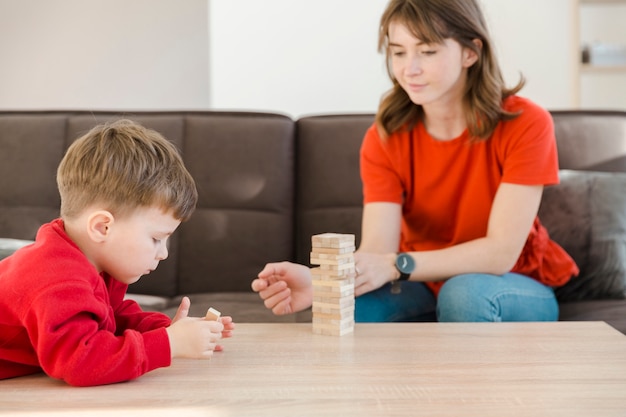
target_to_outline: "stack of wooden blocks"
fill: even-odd
[[[325,233],[312,236],[311,264],[320,266],[312,269],[313,298],[312,311],[313,333],[340,336],[352,332],[354,328],[354,309],[355,305],[354,294],[355,265],[354,261],[355,236],[350,234]]]

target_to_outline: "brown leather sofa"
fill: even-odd
[[[145,308],[160,310],[172,315],[182,295],[191,296],[193,315],[203,315],[210,305],[240,322],[305,321],[310,319],[310,312],[278,317],[266,310],[257,295],[251,292],[250,283],[266,262],[288,260],[308,264],[311,235],[326,232],[354,233],[359,241],[362,201],[358,156],[361,138],[373,119],[372,114],[352,114],[305,117],[295,121],[283,115],[251,112],[174,111],[159,112],[57,111],[0,111],[0,238],[32,240],[41,224],[58,216],[59,199],[55,181],[56,168],[65,150],[71,142],[96,124],[121,117],[131,118],[160,132],[178,146],[199,190],[199,204],[191,219],[181,225],[171,240],[170,257],[153,273],[131,286],[130,292]],[[563,183],[546,189],[539,216],[555,239],[573,255],[581,267],[581,276],[557,291],[561,307],[561,320],[605,320],[626,334],[626,275],[620,275],[626,264],[620,257],[620,248],[626,255],[626,229],[620,229],[622,217],[626,218],[626,206],[620,207],[619,194],[626,195],[626,112],[574,111],[553,111]],[[605,202],[600,191],[616,187]]]

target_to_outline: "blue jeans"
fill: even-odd
[[[356,298],[355,315],[355,322],[405,322],[428,321],[455,322],[545,321],[557,321],[559,312],[558,305],[553,289],[531,278],[515,273],[508,273],[501,276],[486,274],[464,274],[453,277],[446,281],[437,298],[426,285],[420,282],[401,282],[401,293],[392,294],[390,284]]]

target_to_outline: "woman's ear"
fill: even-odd
[[[468,47],[464,48],[464,52],[463,63],[464,67],[468,68],[478,61],[480,55],[473,49]],[[477,38],[472,41],[476,47],[477,51],[482,51],[483,42]]]
[[[89,238],[93,241],[98,243],[103,242],[107,239],[110,234],[110,230],[114,222],[114,216],[109,211],[103,210],[99,210],[89,214],[87,225],[87,230]]]

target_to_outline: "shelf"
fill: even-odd
[[[601,65],[585,64],[581,64],[581,72],[588,73],[595,73],[599,72],[603,73],[618,72],[626,72],[626,65]]]
[[[626,4],[626,0],[579,0],[581,4],[618,4],[622,3]]]
[[[626,27],[623,23],[626,15],[626,0],[575,0],[579,11],[575,14],[574,31],[574,39],[578,40],[572,55],[577,59],[577,84],[574,86],[577,106],[583,108],[626,108],[626,98],[622,93],[626,87],[626,63],[618,59],[624,52],[620,49],[615,51],[602,49],[593,51],[597,54],[590,62],[581,63],[581,50],[585,45],[589,50],[587,61],[592,57],[591,50],[592,46],[624,45],[626,38]],[[615,58],[606,55],[616,53]],[[601,65],[604,61],[609,65]],[[613,61],[618,65],[610,65]]]

